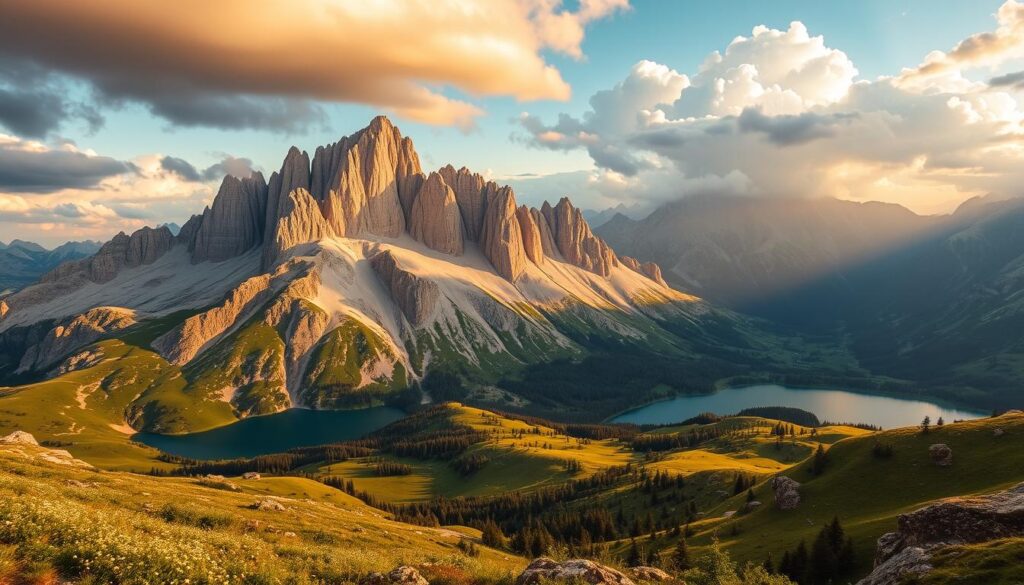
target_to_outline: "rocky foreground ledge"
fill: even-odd
[[[979,543],[999,539],[1024,536],[1024,482],[1010,489],[985,496],[948,498],[899,517],[897,531],[883,535],[878,541],[874,571],[856,585],[889,585],[900,581],[904,576],[927,573],[933,569],[931,561],[934,551],[947,546]]]

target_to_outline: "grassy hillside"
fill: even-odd
[[[0,582],[54,583],[57,577],[81,579],[83,583],[231,582],[244,583],[298,583],[354,581],[372,571],[387,571],[400,564],[435,563],[474,575],[479,583],[506,581],[526,564],[524,558],[478,546],[476,556],[469,555],[457,546],[464,540],[478,541],[479,533],[469,530],[435,529],[405,525],[347,495],[312,480],[297,478],[215,481],[198,479],[156,478],[116,472],[104,472],[53,464],[40,458],[47,451],[36,446],[0,446]],[[253,507],[270,496],[282,509],[260,510]]]
[[[771,504],[773,495],[766,482],[754,488],[755,496],[766,505],[749,514],[728,519],[720,518],[726,511],[739,509],[743,500],[735,497],[709,511],[709,520],[699,525],[694,544],[707,544],[716,534],[726,549],[739,559],[760,562],[769,554],[776,560],[803,540],[809,545],[825,523],[838,516],[855,545],[858,564],[862,573],[870,568],[878,536],[895,529],[898,515],[918,508],[935,499],[1004,489],[1024,480],[1024,451],[1020,447],[1024,434],[1024,414],[1008,414],[1001,417],[949,424],[925,434],[913,427],[865,434],[837,442],[828,450],[828,463],[822,475],[812,476],[810,462],[802,463],[782,473],[802,483],[800,508],[793,511],[779,511]],[[929,445],[943,442],[953,450],[953,464],[948,467],[936,466],[928,455]],[[872,452],[876,444],[889,445],[893,449],[891,457],[881,459]],[[670,543],[664,540],[658,543],[667,548]]]

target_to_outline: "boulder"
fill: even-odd
[[[258,472],[247,472],[242,475],[242,480],[260,480],[261,476]]]
[[[898,582],[902,575],[925,572],[931,569],[929,559],[932,552],[943,546],[978,543],[999,539],[1024,536],[1024,482],[1008,490],[981,496],[948,498],[898,517],[896,532],[886,534],[878,539],[874,571],[857,585],[878,585]]]
[[[993,436],[999,438],[997,437],[1002,437],[1005,433],[1004,429],[1000,428],[996,428],[993,432]]]
[[[576,559],[559,562],[549,558],[541,557],[533,561],[516,579],[516,585],[536,585],[545,581],[566,581],[587,583],[591,585],[634,585],[633,581],[621,572],[590,560]]]
[[[673,577],[665,571],[654,567],[642,566],[628,568],[628,571],[634,578],[640,581],[653,582],[661,582],[672,581]]]
[[[406,565],[402,565],[385,574],[377,572],[368,574],[361,582],[362,585],[429,585],[429,583],[419,572],[416,568]]]
[[[756,500],[752,500],[745,503],[740,511],[743,515],[754,511],[762,506],[762,502]]]
[[[917,547],[910,547],[901,551],[876,567],[867,577],[858,581],[857,585],[891,585],[902,582],[903,578],[909,575],[926,573],[934,568],[930,563],[931,557],[930,553],[924,549]]]
[[[777,476],[771,480],[770,485],[774,493],[775,504],[781,510],[791,510],[796,509],[799,505],[801,500],[799,491],[800,483],[785,476]]]
[[[277,512],[282,512],[286,510],[286,508],[282,503],[275,499],[271,498],[264,498],[259,500],[250,506],[254,510],[262,511]]]
[[[0,444],[12,444],[33,445],[38,446],[39,444],[32,434],[19,430],[17,430],[3,437],[0,437]]]
[[[929,455],[934,464],[941,466],[948,466],[952,464],[953,458],[953,454],[951,448],[944,444],[934,444],[929,447]]]

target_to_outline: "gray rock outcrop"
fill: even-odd
[[[413,203],[410,215],[410,233],[412,237],[422,242],[432,249],[451,255],[462,255],[464,251],[463,222],[453,190],[449,187],[438,173],[434,172],[423,183]]]
[[[781,510],[791,510],[795,509],[799,506],[801,499],[799,491],[800,483],[790,478],[783,476],[777,476],[771,480],[770,485],[774,493],[775,504]]]
[[[586,583],[592,585],[635,585],[631,579],[617,570],[586,559],[575,559],[558,562],[550,558],[542,557],[531,562],[528,566],[516,579],[516,585],[537,585],[544,582],[553,581],[580,583]]]
[[[663,570],[655,567],[643,566],[631,567],[627,570],[636,580],[647,582],[661,582],[672,581],[673,577]]]
[[[999,539],[1024,536],[1024,482],[1008,490],[981,496],[947,498],[910,513],[900,515],[897,521],[897,531],[882,536],[878,541],[874,571],[861,581],[857,585],[880,585],[898,582],[904,575],[931,571],[930,559],[932,551],[945,546],[978,543]]]
[[[270,284],[273,277],[269,274],[262,274],[248,279],[227,293],[223,301],[217,306],[187,319],[181,324],[154,340],[151,346],[170,362],[179,365],[188,363],[214,340],[234,326],[240,317],[265,303],[271,297]]]
[[[440,296],[439,289],[435,283],[403,269],[399,265],[397,260],[391,251],[384,251],[377,254],[370,259],[371,266],[383,284],[390,292],[392,297],[408,321],[415,326],[422,325],[432,316]]]
[[[79,348],[94,342],[112,333],[123,330],[136,323],[133,311],[114,307],[98,307],[64,321],[52,328],[39,343],[31,346],[22,356],[17,372],[40,371],[48,368],[56,364]]]
[[[934,444],[929,447],[929,455],[932,461],[936,465],[945,467],[952,465],[953,459],[952,449],[944,444]]]

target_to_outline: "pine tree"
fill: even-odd
[[[931,423],[930,417],[926,415],[922,421],[921,425],[921,429],[923,434],[927,434],[929,432],[929,428]]]
[[[500,548],[504,546],[505,542],[505,536],[496,522],[492,519],[488,519],[484,524],[482,528],[482,534],[481,538],[483,543],[487,546],[494,548]]]
[[[819,443],[813,458],[811,471],[815,475],[820,475],[823,473],[828,462],[828,456],[823,446]]]
[[[692,564],[690,560],[689,553],[685,538],[681,537],[678,541],[672,555],[672,565],[680,572],[684,571],[692,567]]]
[[[642,565],[642,560],[640,551],[635,538],[631,539],[631,545],[630,550],[625,562],[627,566],[633,567]]]

